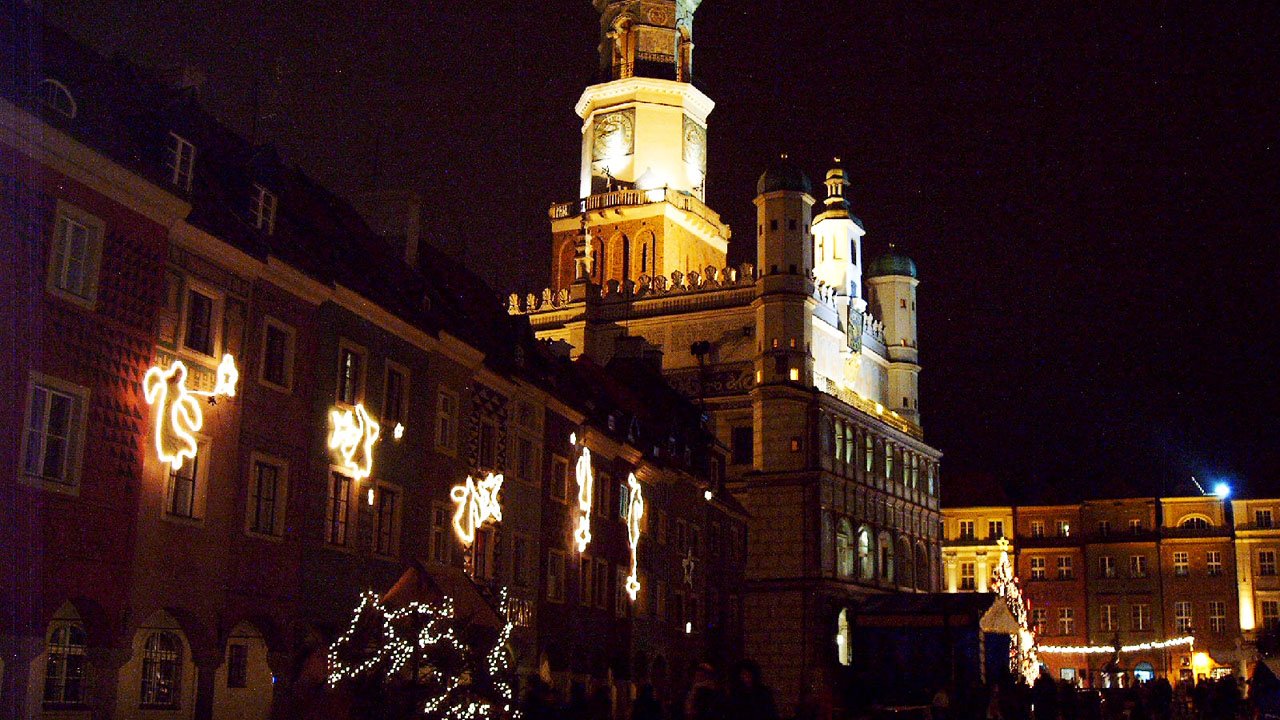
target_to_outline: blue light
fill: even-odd
[[[1231,495],[1231,487],[1225,482],[1217,482],[1213,488],[1213,494],[1221,499],[1225,499]]]

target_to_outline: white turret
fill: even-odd
[[[814,273],[816,279],[836,289],[837,302],[842,305],[853,304],[856,311],[864,311],[866,304],[862,298],[861,237],[866,233],[860,221],[851,214],[845,190],[849,185],[845,171],[838,164],[841,159],[835,158],[837,166],[828,171],[825,182],[827,193],[823,209],[814,220],[812,228],[813,235]]]
[[[885,405],[916,424],[920,424],[918,376],[921,368],[918,363],[916,290],[919,283],[916,265],[912,259],[897,252],[891,244],[890,250],[869,265],[866,278],[870,303],[875,313],[884,324],[884,335],[890,362],[888,372],[889,387]]]

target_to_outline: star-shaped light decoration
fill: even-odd
[[[357,482],[371,475],[373,459],[372,449],[380,434],[380,425],[370,417],[362,404],[357,404],[353,410],[344,410],[334,409],[330,411],[330,433],[328,439],[328,447],[337,452],[341,465],[345,472]]]

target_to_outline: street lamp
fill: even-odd
[[[1223,500],[1227,499],[1231,493],[1231,488],[1227,482],[1217,482],[1213,487],[1213,495]]]

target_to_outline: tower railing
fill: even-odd
[[[665,187],[644,190],[631,188],[596,194],[575,201],[553,204],[549,210],[549,217],[554,220],[574,217],[582,213],[618,207],[636,206],[664,202],[678,209],[692,214],[716,227],[722,235],[728,235],[729,227],[722,222],[719,215],[696,197],[686,192]]]

